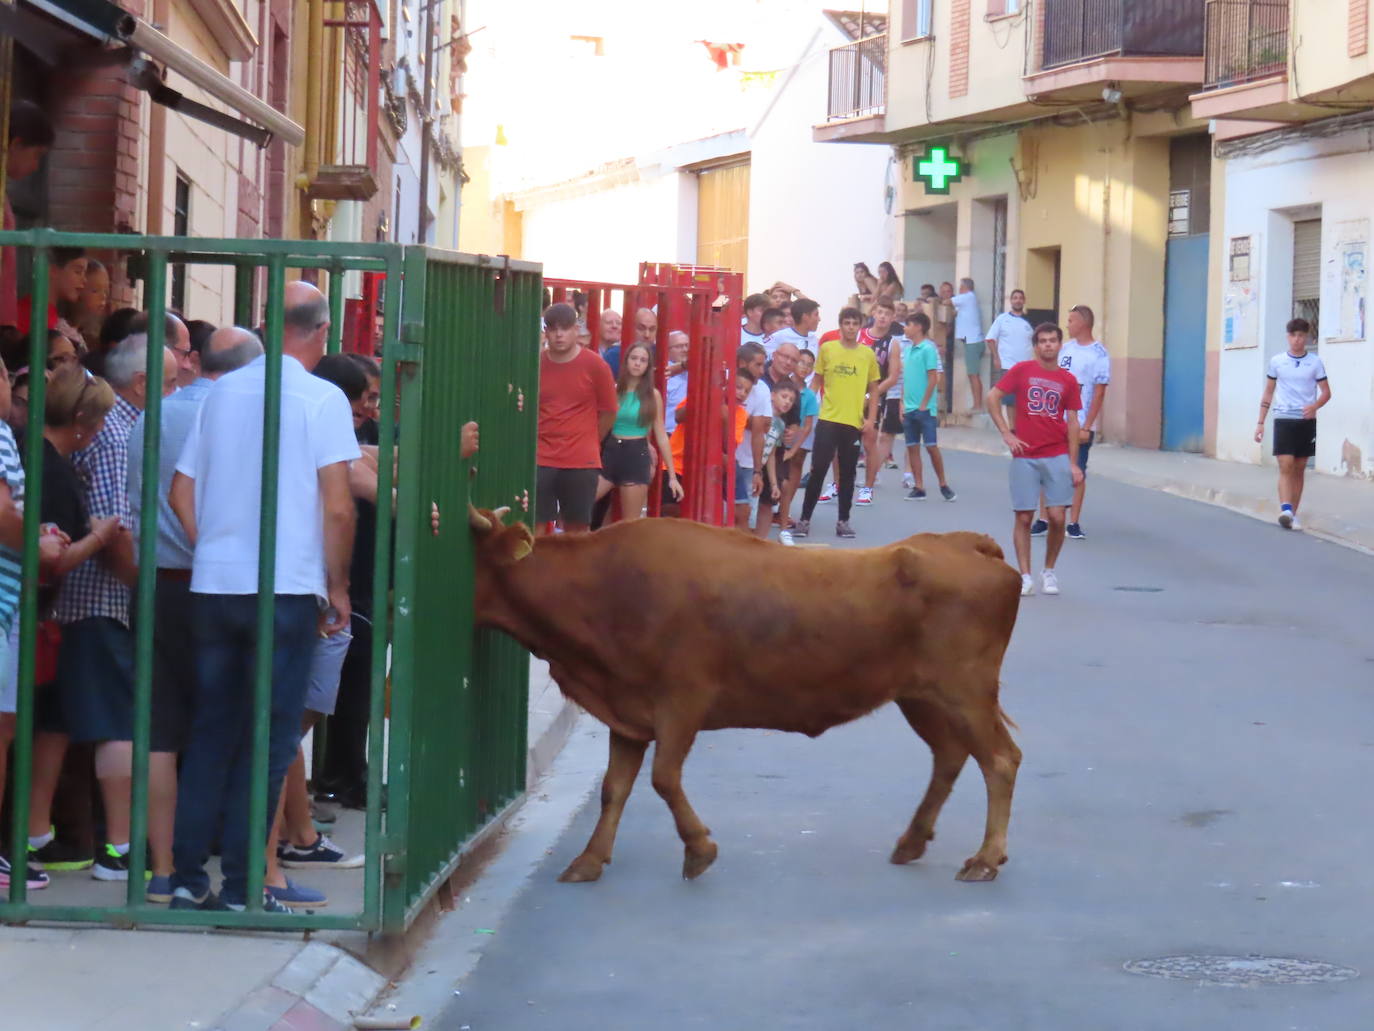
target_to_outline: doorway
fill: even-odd
[[[1170,145],[1170,183],[1168,237],[1166,245],[1161,445],[1162,449],[1201,453],[1204,443],[1204,429],[1210,208],[1211,140],[1205,134],[1175,138]]]

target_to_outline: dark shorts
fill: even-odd
[[[651,482],[653,469],[647,437],[621,438],[610,436],[603,445],[601,454],[602,462],[601,476],[615,486],[647,485]]]
[[[903,432],[902,405],[901,399],[895,398],[888,398],[883,400],[879,409],[877,424],[877,428],[880,433],[894,436]]]
[[[1315,456],[1317,431],[1317,419],[1285,418],[1275,418],[1273,424],[1273,448],[1272,452],[1274,456],[1289,456],[1306,459]]]
[[[158,570],[154,613],[153,671],[150,750],[160,752],[179,752],[186,746],[192,716],[197,677],[193,641],[194,628],[190,588],[189,571]]]
[[[904,420],[904,434],[906,446],[911,447],[919,446],[923,441],[927,447],[935,447],[938,441],[938,417],[926,409],[914,409],[905,413]]]
[[[55,685],[62,730],[75,742],[132,741],[134,692],[134,640],[131,631],[117,620],[106,617],[91,617],[63,626]]]
[[[1086,471],[1088,467],[1089,455],[1090,451],[1095,439],[1095,431],[1087,431],[1086,437],[1080,436],[1080,440],[1078,452],[1078,464],[1081,470]]]
[[[567,522],[584,526],[590,524],[600,469],[569,469],[541,466],[537,468],[536,520],[541,523],[553,522],[560,518]]]

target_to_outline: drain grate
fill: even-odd
[[[1165,590],[1161,587],[1153,586],[1127,585],[1118,585],[1113,588],[1114,591],[1140,593],[1159,593]]]
[[[1318,961],[1288,957],[1207,955],[1177,955],[1128,961],[1123,968],[1128,973],[1165,979],[1195,981],[1202,984],[1231,987],[1331,983],[1349,980],[1360,976],[1356,969]]]

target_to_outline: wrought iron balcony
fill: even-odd
[[[1128,56],[1198,57],[1204,53],[1204,12],[1197,0],[1045,0],[1045,13],[1042,70],[1068,65],[1113,55]]]
[[[879,34],[830,50],[828,121],[836,121],[883,114],[885,110],[885,80],[887,49],[887,34]]]
[[[1208,0],[1206,7],[1205,89],[1217,89],[1249,82],[1287,71],[1290,0]]]

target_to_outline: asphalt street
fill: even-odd
[[[502,920],[436,1026],[451,1031],[848,1028],[1013,1029],[1363,1029],[1374,1025],[1373,851],[1374,653],[1370,624],[1374,558],[1206,505],[1096,479],[1082,521],[1088,540],[1067,542],[1059,566],[1063,595],[1025,599],[1004,672],[1003,702],[1024,752],[1011,824],[1010,861],[993,884],[958,884],[953,876],[981,839],[985,792],[975,764],[966,766],[924,859],[901,868],[886,859],[927,784],[930,753],[892,707],[814,739],[778,733],[733,730],[702,735],[686,767],[685,790],[721,848],[717,864],[695,883],[680,880],[681,848],[668,813],[643,774],[622,821],[614,862],[598,884],[560,885],[554,878],[585,844],[598,810],[588,777],[586,802]],[[904,503],[890,471],[873,507],[855,510],[856,546],[881,544],[921,530],[988,531],[1011,553],[1005,459],[949,453],[956,502]],[[1250,957],[1204,977],[1193,959],[1176,981],[1126,971],[1138,959],[1214,956]],[[1305,966],[1266,964],[1260,956],[1333,964],[1342,981],[1250,983],[1271,973],[1302,976]],[[831,505],[818,508],[811,541],[835,545]],[[826,641],[798,642],[798,663]]]

